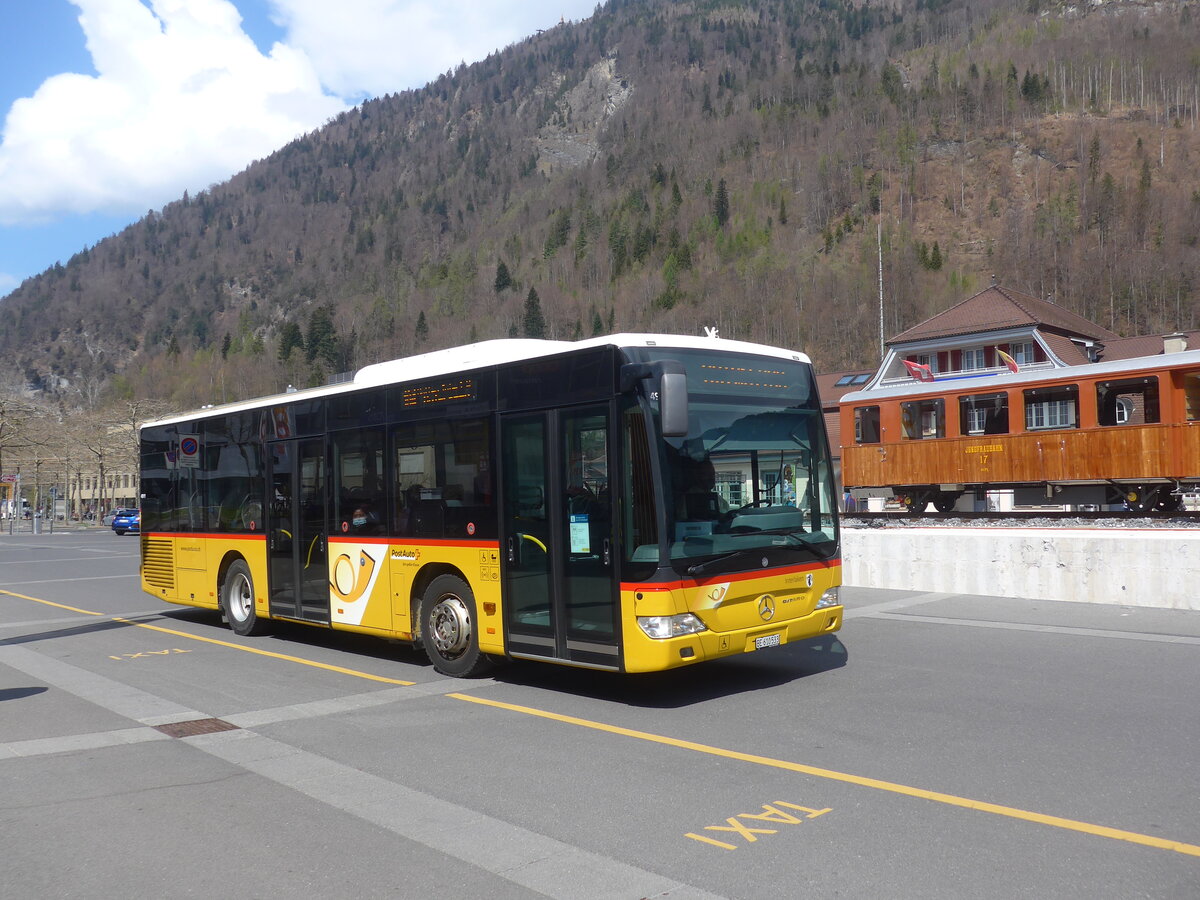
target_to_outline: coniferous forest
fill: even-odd
[[[513,336],[572,339],[619,331],[699,332],[715,325],[723,336],[802,349],[825,371],[875,364],[879,353],[880,268],[887,337],[997,281],[1052,300],[1124,335],[1198,328],[1200,304],[1200,22],[1189,3],[1122,0],[1079,5],[1037,0],[693,0],[609,0],[582,23],[559,25],[415,90],[374,98],[200,194],[187,195],[24,283],[0,303],[0,383],[67,408],[126,407],[150,399],[197,407],[312,384],[372,362],[477,340]]]

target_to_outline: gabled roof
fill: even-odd
[[[1164,335],[1142,335],[1105,341],[1101,349],[1100,358],[1103,362],[1159,355],[1164,354]],[[1187,339],[1186,346],[1191,349],[1200,349],[1200,331],[1181,332]]]
[[[891,345],[1032,326],[1096,340],[1118,339],[1117,335],[1058,305],[1018,291],[995,285],[988,288],[890,339],[887,343]]]
[[[1043,333],[1041,337],[1049,351],[1063,363],[1068,366],[1083,365],[1090,361],[1085,349],[1072,341],[1069,337],[1053,333]]]
[[[862,390],[875,374],[875,369],[857,369],[847,371],[816,375],[817,390],[824,408],[836,408],[838,402],[842,396],[850,392]]]

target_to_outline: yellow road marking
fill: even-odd
[[[417,682],[388,678],[365,672],[306,659],[171,629],[114,616],[111,620],[116,622],[202,642],[308,666],[377,682],[402,686],[412,686]],[[106,614],[69,606],[0,589],[0,594],[6,595],[67,610],[85,615],[101,617]]]
[[[389,678],[358,670],[333,665],[253,647],[247,646],[145,623],[141,623],[113,616],[113,621],[206,643],[282,660],[377,682],[403,686],[413,686],[417,682]]]
[[[740,752],[547,711],[459,693],[449,693],[447,697],[655,743],[706,754],[852,784],[1045,825],[1200,857],[1200,846],[1118,829],[971,799],[779,759]]]
[[[34,602],[70,611],[86,615],[91,615],[98,616],[103,614],[74,607],[9,591],[0,589],[0,594]]]
[[[693,833],[688,833],[683,836],[710,844],[722,848],[729,850],[736,850],[738,846],[715,840],[709,837],[700,835]]]
[[[740,752],[581,718],[459,693],[448,693],[447,697],[687,750],[842,782],[1045,825],[1200,857],[1200,846],[1055,816],[1015,808],[779,759]],[[198,641],[378,682],[411,687],[415,682],[388,678],[357,670],[332,665],[121,618],[113,617],[113,621]],[[94,611],[85,610],[0,589],[1,594],[94,616],[105,615]]]

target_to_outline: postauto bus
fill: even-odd
[[[366,366],[349,382],[202,410],[145,425],[141,430],[142,586],[166,602],[218,610],[238,635],[253,635],[285,620],[419,643],[439,673],[466,677],[508,657],[607,670],[648,673],[834,633],[841,624],[839,532],[834,476],[811,364],[802,353],[717,338],[624,334],[576,342],[497,340]]]

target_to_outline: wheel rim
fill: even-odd
[[[249,580],[245,575],[238,573],[230,581],[226,596],[228,613],[239,622],[246,621],[253,607],[253,601],[251,588]]]
[[[431,611],[429,618],[429,632],[434,647],[439,655],[446,659],[454,659],[461,655],[469,647],[471,636],[471,623],[470,612],[462,599],[454,595],[447,595],[438,601]]]
[[[1126,505],[1127,509],[1137,512],[1144,512],[1149,510],[1154,507],[1158,495],[1158,491],[1154,489],[1131,489],[1126,494]]]

